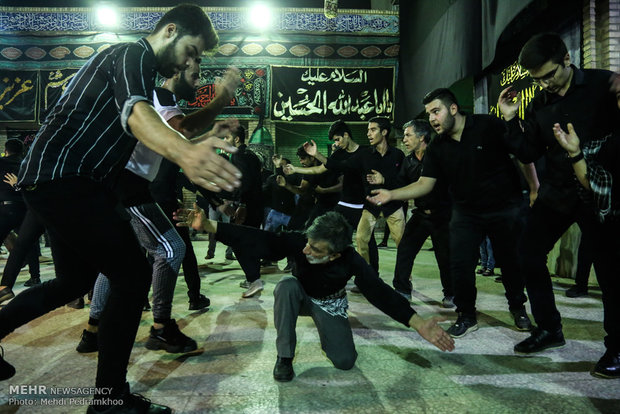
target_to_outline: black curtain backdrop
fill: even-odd
[[[400,36],[401,46],[396,98],[396,123],[400,124],[423,112],[422,98],[427,92],[440,87],[448,87],[458,80],[478,74],[493,61],[497,42],[504,29],[532,0],[424,0],[411,2],[407,1],[400,4]]]

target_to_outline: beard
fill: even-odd
[[[328,255],[326,255],[320,258],[317,258],[311,255],[306,255],[306,257],[307,261],[311,264],[324,264],[330,261],[330,256]]]
[[[189,102],[195,101],[196,96],[196,89],[191,85],[187,81],[185,77],[186,75],[186,70],[180,74],[180,80],[175,87],[175,91],[174,92],[176,96]]]
[[[440,125],[444,134],[450,133],[453,129],[455,124],[455,117],[448,113],[443,123],[441,124]]]
[[[158,71],[162,76],[166,78],[170,78],[176,74],[178,70],[176,63],[176,57],[174,49],[177,41],[177,37],[173,42],[165,47],[160,56],[159,63]]]

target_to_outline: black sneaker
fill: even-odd
[[[277,360],[273,370],[273,375],[275,380],[281,382],[286,382],[291,381],[294,377],[294,371],[292,366],[292,362],[293,358],[277,357]]]
[[[0,304],[6,301],[15,297],[15,295],[13,291],[7,286],[6,286],[1,289],[0,290]]]
[[[236,259],[235,255],[231,252],[227,252],[225,255],[225,259],[231,261],[237,260]]]
[[[128,394],[122,397],[123,405],[113,406],[105,410],[96,410],[93,406],[89,406],[87,410],[87,414],[96,414],[100,413],[105,414],[119,414],[123,413],[128,414],[169,414],[173,411],[168,407],[153,403],[148,399],[138,394]]]
[[[145,345],[148,350],[158,350],[163,349],[169,353],[185,353],[193,351],[197,349],[197,342],[182,333],[173,318],[164,325],[164,328],[158,329],[151,327],[150,336]]]
[[[91,332],[84,329],[82,334],[81,339],[77,347],[76,346],[76,351],[80,353],[89,353],[98,351],[98,337],[97,333]]]
[[[80,297],[68,303],[67,304],[68,307],[75,309],[83,309],[85,305],[84,298],[82,297]]]
[[[518,310],[512,310],[510,311],[515,323],[515,325],[519,331],[532,331],[532,324],[527,314],[525,309],[520,309]]]
[[[459,313],[457,320],[451,327],[447,329],[447,333],[451,335],[454,338],[458,338],[462,337],[468,333],[478,330],[477,321],[475,317],[467,316]]]
[[[540,328],[535,328],[532,332],[531,336],[514,346],[514,351],[518,353],[529,354],[539,352],[548,349],[561,347],[565,345],[565,341],[561,329],[553,333]]]
[[[200,294],[198,298],[194,300],[190,300],[189,303],[189,310],[200,310],[206,308],[210,305],[210,299],[205,296],[201,294]]]
[[[2,347],[0,345],[0,381],[8,379],[14,376],[16,372],[15,368],[10,364],[8,362],[4,360],[4,351]]]
[[[32,277],[24,283],[24,286],[29,287],[37,285],[41,283],[41,281],[39,277]]]
[[[620,352],[612,352],[608,350],[605,353],[597,363],[591,373],[594,377],[609,379],[615,379],[620,378]]]
[[[587,288],[585,289],[581,288],[576,285],[566,290],[565,295],[570,298],[576,298],[588,296],[588,292]]]

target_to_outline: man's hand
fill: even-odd
[[[414,313],[409,322],[409,326],[416,330],[424,339],[438,348],[442,351],[453,351],[455,347],[453,338],[442,328],[438,324],[438,322],[446,320],[446,318],[435,316],[428,319],[425,319]]]
[[[190,227],[198,231],[204,231],[210,233],[215,233],[217,230],[217,221],[207,219],[204,210],[194,204],[194,209],[179,209],[173,213],[173,219],[178,222],[175,226],[182,227]]]
[[[223,138],[230,134],[232,131],[239,127],[239,120],[232,118],[216,122],[211,130],[205,135],[210,136],[216,136],[220,138]]]
[[[244,223],[246,219],[247,215],[247,208],[244,206],[239,206],[234,213],[233,217],[232,215],[232,220],[234,223],[239,225]]]
[[[291,164],[286,164],[283,168],[283,172],[287,175],[291,175],[295,173],[296,171],[295,167]]]
[[[180,166],[185,174],[193,183],[211,191],[218,192],[222,190],[232,191],[236,187],[240,187],[241,172],[232,164],[222,157],[216,154],[215,149],[219,148],[225,151],[233,153],[238,150],[234,147],[229,145],[224,141],[215,137],[211,137],[197,142],[192,141],[187,149],[182,155],[178,157]]]
[[[506,121],[513,119],[516,115],[518,111],[519,107],[521,103],[521,94],[512,89],[512,86],[509,86],[502,91],[499,96],[497,105],[503,116]]]
[[[391,192],[389,190],[383,189],[379,189],[375,190],[372,190],[372,192],[373,196],[366,196],[367,200],[374,204],[378,206],[380,206],[389,202],[392,198]]]
[[[16,185],[18,180],[17,175],[16,175],[12,173],[6,173],[4,177],[4,178],[3,182],[8,184],[12,186],[13,187]]]
[[[285,187],[287,183],[286,184],[286,180],[284,176],[279,175],[277,176],[276,177],[276,183],[281,187]]]
[[[231,66],[226,71],[223,77],[217,80],[215,84],[216,97],[230,101],[234,96],[235,90],[239,84],[241,78],[241,74],[238,68]]]
[[[568,135],[557,122],[553,127],[553,131],[556,139],[562,148],[566,150],[571,157],[577,156],[581,152],[580,147],[580,141],[571,122],[567,124],[568,130]]]
[[[529,194],[529,207],[533,207],[538,195],[538,191],[530,191]]]
[[[231,217],[235,214],[235,210],[228,201],[226,201],[216,208],[218,209],[217,210],[229,217]]]
[[[302,145],[306,153],[311,156],[315,157],[317,153],[317,146],[314,140],[311,140],[306,142]]]
[[[383,184],[384,182],[384,178],[382,174],[380,172],[373,169],[370,174],[367,174],[366,179],[367,177],[367,181],[371,184]]]
[[[283,159],[281,154],[274,154],[272,157],[272,161],[275,167],[280,167]]]

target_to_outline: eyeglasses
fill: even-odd
[[[532,77],[532,83],[539,86],[543,83],[548,84],[555,76],[558,70],[558,69],[563,65],[559,64],[555,68],[546,74],[542,76],[538,77]]]

